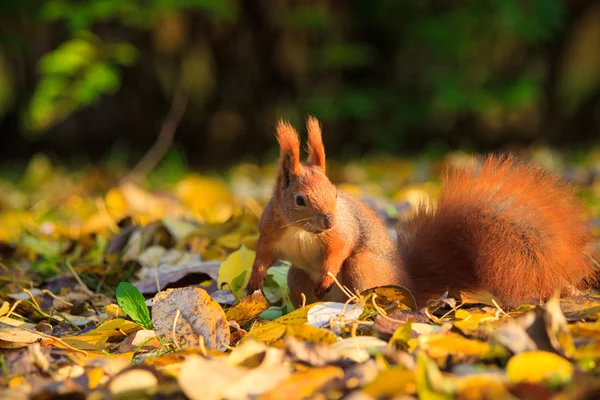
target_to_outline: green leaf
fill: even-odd
[[[127,315],[132,318],[132,320],[146,329],[154,330],[151,320],[148,308],[145,303],[145,299],[139,290],[133,285],[127,282],[121,282],[116,289],[116,296],[118,304]]]

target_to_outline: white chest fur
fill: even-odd
[[[304,270],[310,274],[313,278],[318,279],[320,276],[320,272],[323,261],[324,249],[324,244],[316,235],[296,227],[287,227],[283,232],[279,240],[275,243],[274,250],[277,258],[289,261],[295,266]]]

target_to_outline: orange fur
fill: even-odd
[[[320,300],[345,301],[345,296],[334,284],[329,272],[352,291],[392,284],[410,287],[420,306],[449,290],[452,295],[464,290],[486,289],[504,305],[509,307],[546,300],[558,290],[563,294],[571,294],[595,281],[595,270],[584,250],[592,238],[581,205],[573,195],[572,190],[555,176],[531,165],[521,163],[510,157],[489,157],[482,167],[446,172],[437,206],[425,203],[398,231],[398,248],[390,238],[383,223],[372,210],[350,195],[338,191],[325,174],[325,155],[318,121],[311,116],[306,123],[309,136],[308,163],[300,163],[298,135],[292,126],[281,120],[277,127],[277,136],[281,149],[279,172],[273,196],[261,218],[256,256],[248,286],[250,292],[261,288],[268,268],[279,258],[293,263],[287,278],[293,302],[299,306],[303,292],[309,303]]]
[[[423,205],[398,233],[401,259],[411,279],[413,292],[421,305],[430,298],[440,296],[448,289],[453,293],[463,290],[484,289],[495,295],[504,305],[511,306],[547,300],[557,289],[567,293],[577,288],[584,288],[584,280],[593,278],[594,270],[584,250],[591,238],[589,228],[585,222],[582,208],[570,189],[556,177],[532,165],[521,164],[511,157],[492,157],[488,158],[480,170],[472,169],[451,171],[445,176],[437,207],[433,211],[430,205]]]
[[[314,116],[309,116],[307,121],[308,141],[308,156],[307,163],[320,167],[325,174],[326,171],[325,151],[322,140],[321,127],[318,120]]]
[[[296,131],[287,121],[280,120],[277,125],[276,130],[277,139],[280,146],[280,164],[290,162],[291,172],[295,173],[299,173],[300,167],[300,141]]]

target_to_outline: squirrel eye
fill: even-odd
[[[306,201],[304,197],[300,195],[296,195],[295,201],[296,205],[300,206],[304,206],[306,205]]]

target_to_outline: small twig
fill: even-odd
[[[503,314],[508,317],[510,317],[510,315],[505,312],[500,306],[495,299],[492,298],[492,302],[493,304],[501,314]]]
[[[340,282],[336,279],[338,278],[330,272],[326,273],[333,279],[336,284],[348,298],[352,298],[355,297],[349,290],[342,286]]]
[[[66,260],[65,264],[75,279],[79,284],[82,288],[84,292],[90,296],[94,294],[81,279],[80,277],[68,260]]]
[[[52,318],[51,315],[50,315],[43,311],[39,304],[32,293],[27,289],[21,289],[27,294],[28,294],[31,299],[32,302],[37,311],[41,313],[44,316],[48,318]]]
[[[60,298],[50,291],[46,289],[42,289],[41,292],[50,296],[54,299],[70,307],[73,307],[73,304],[65,300]]]
[[[207,358],[208,354],[205,343],[204,336],[200,335],[199,338],[199,347],[203,356]]]
[[[66,347],[72,350],[83,354],[86,356],[89,354],[85,351],[74,347],[65,342],[61,339],[60,338],[45,334],[41,332],[34,330],[18,326],[17,328],[39,335],[47,339],[54,340],[60,343]]]
[[[144,156],[124,179],[126,181],[137,182],[155,168],[165,155],[173,142],[176,130],[186,110],[188,102],[188,90],[182,74],[175,92],[170,109],[161,127],[156,141]]]
[[[178,350],[181,350],[181,347],[180,347],[175,334],[176,324],[178,320],[180,314],[180,310],[178,309],[176,309],[176,313],[173,324],[172,331],[172,336],[174,343]]]
[[[70,325],[77,331],[81,331],[81,328],[80,328],[69,319],[61,313],[55,310],[52,311],[53,314],[57,314],[60,318],[62,318],[64,322],[66,322]],[[54,319],[59,319],[51,315],[49,316]]]
[[[157,293],[161,291],[161,288],[158,273],[158,264],[159,260],[157,256],[154,265],[154,272],[157,290]]]
[[[387,314],[376,302],[377,294],[373,293],[371,300],[374,307],[379,314],[381,316],[385,319],[395,323],[405,323],[406,321],[397,320],[397,319],[390,318]]]
[[[6,318],[10,318],[11,315],[14,311],[20,302],[22,302],[22,300],[16,300],[15,302],[9,311],[6,315]]]

